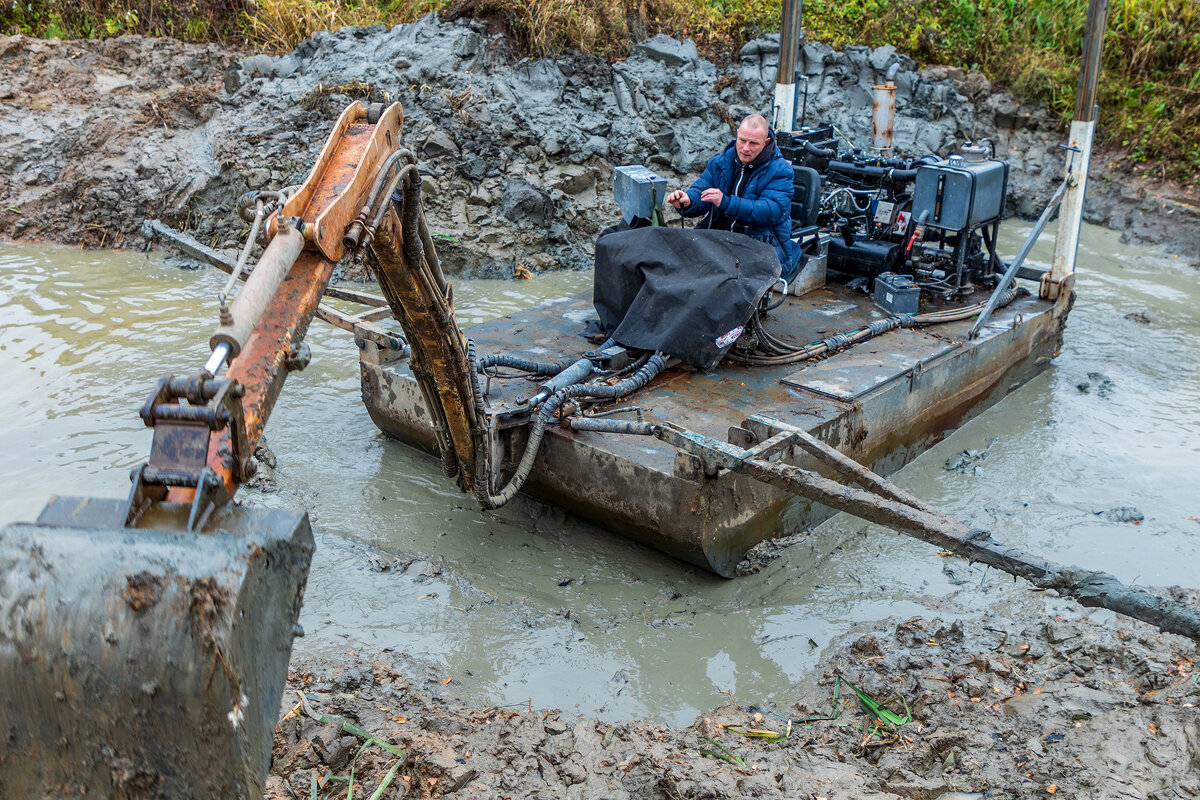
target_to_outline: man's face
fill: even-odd
[[[735,147],[739,160],[744,164],[748,164],[761,153],[768,139],[766,131],[744,125],[738,127]]]

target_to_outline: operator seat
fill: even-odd
[[[802,236],[800,229],[816,226],[820,203],[820,194],[821,178],[819,173],[811,167],[793,165],[794,183],[794,194],[791,206],[791,217],[794,223],[793,238]]]

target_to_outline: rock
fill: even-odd
[[[1129,506],[1121,506],[1098,512],[1094,512],[1107,521],[1119,523],[1139,523],[1144,521],[1144,515],[1139,509]]]
[[[219,47],[129,36],[94,42],[44,42],[4,36],[5,67],[0,93],[22,100],[0,110],[0,166],[11,177],[0,237],[58,238],[76,244],[91,230],[111,232],[106,245],[140,244],[138,228],[148,208],[206,241],[242,240],[246,226],[228,210],[248,185],[272,189],[303,180],[350,95],[330,88],[357,82],[375,89],[368,102],[388,91],[405,106],[405,145],[422,156],[428,191],[465,196],[484,180],[523,180],[534,186],[560,188],[567,197],[547,211],[533,198],[534,213],[484,214],[428,203],[432,226],[454,221],[457,240],[444,266],[453,272],[479,272],[500,249],[506,263],[542,255],[553,265],[589,266],[595,232],[617,218],[605,183],[612,164],[647,164],[675,183],[688,183],[731,138],[728,122],[769,106],[779,54],[778,33],[748,41],[727,69],[699,57],[694,43],[660,35],[637,44],[629,58],[611,64],[575,55],[514,61],[507,41],[476,20],[442,20],[434,13],[413,24],[322,31],[282,56],[249,55]],[[800,67],[809,80],[806,122],[829,121],[860,146],[869,138],[871,87],[893,63],[903,65],[897,79],[896,156],[942,155],[966,134],[991,137],[1011,162],[1008,212],[1036,218],[1049,197],[1061,168],[1057,119],[1006,94],[989,94],[986,76],[941,66],[921,70],[891,47],[833,49],[819,42],[804,43]],[[1097,162],[1085,204],[1086,218],[1124,229],[1131,238],[1200,239],[1200,215],[1186,196],[1152,191]],[[144,125],[143,108],[225,81],[219,102],[185,104],[166,116],[168,125]],[[543,233],[551,216],[569,221],[565,236],[547,244]],[[582,167],[579,178],[556,182],[541,176],[563,166]],[[89,159],[67,161],[79,142],[88,142]],[[88,99],[63,104],[59,96]],[[136,147],[124,132],[137,130]]]
[[[497,210],[500,215],[513,222],[526,222],[540,226],[545,226],[554,214],[548,195],[521,178],[514,178],[507,181]]]
[[[512,67],[509,83],[514,93],[524,102],[546,108],[557,103],[562,94],[566,78],[554,62],[548,59],[541,59],[534,61],[524,59]]]
[[[457,158],[460,152],[458,147],[451,136],[444,128],[438,127],[425,137],[421,147],[422,152],[426,158],[439,158],[444,157]]]
[[[636,44],[633,49],[635,53],[639,53],[649,58],[660,62],[669,67],[678,67],[696,62],[700,58],[695,44],[691,39],[679,41],[663,34],[659,34],[654,37]]]
[[[1046,639],[1052,644],[1059,644],[1070,639],[1076,638],[1080,635],[1080,631],[1078,627],[1070,623],[1055,620],[1047,623],[1044,627],[1043,631]]]
[[[877,657],[883,655],[883,649],[879,642],[874,636],[868,635],[864,635],[858,639],[852,644],[850,649],[852,654],[859,658]]]

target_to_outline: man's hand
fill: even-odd
[[[701,201],[711,203],[719,208],[723,200],[724,196],[722,191],[716,188],[708,188],[703,191],[700,197]]]
[[[686,192],[682,190],[677,190],[666,196],[666,202],[674,207],[678,210],[689,208],[691,202],[690,198]]]

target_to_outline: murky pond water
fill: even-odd
[[[610,718],[648,716],[679,726],[732,692],[742,703],[784,698],[792,682],[805,679],[824,647],[855,626],[893,616],[978,614],[1025,590],[1007,577],[936,556],[935,548],[843,516],[835,518],[758,575],[732,581],[717,579],[523,497],[486,517],[442,475],[435,460],[380,436],[360,403],[356,347],[346,334],[315,322],[309,336],[314,363],[290,379],[266,433],[279,459],[278,494],[246,494],[246,501],[274,506],[305,504],[317,528],[318,550],[306,596],[298,650],[335,657],[349,650],[387,648],[412,656],[413,676],[441,695],[479,704],[531,703]],[[1117,233],[1087,227],[1081,248],[1078,295],[1061,356],[1048,371],[900,472],[897,481],[947,512],[989,528],[997,538],[1059,561],[1108,570],[1127,582],[1200,586],[1200,273],[1175,258],[1121,245]],[[204,362],[221,273],[170,267],[161,257],[6,245],[0,251],[0,524],[34,518],[52,492],[125,497],[129,470],[147,458],[151,436],[136,414],[156,379],[167,372],[186,372]],[[519,282],[463,281],[455,285],[460,320],[468,324],[591,285],[587,274],[563,273]],[[1097,513],[1122,506],[1138,508],[1146,518],[1139,524],[1111,521]],[[1009,223],[1004,249],[1014,253],[1026,228]],[[948,471],[963,450],[977,451],[974,460]],[[1033,258],[1049,258],[1048,236]]]

